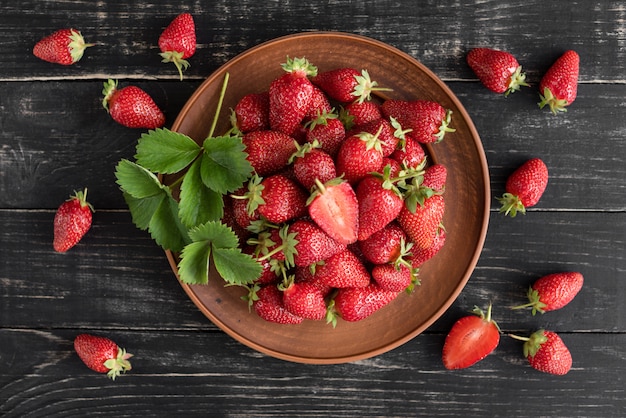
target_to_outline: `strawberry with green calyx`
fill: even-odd
[[[295,177],[298,181],[305,189],[310,190],[315,186],[316,180],[325,183],[337,177],[334,161],[330,155],[320,149],[317,140],[312,141],[301,146],[296,144],[297,152],[293,154],[289,161],[293,163],[293,172]]]
[[[352,251],[346,249],[326,259],[322,265],[316,267],[315,276],[323,285],[334,288],[359,287],[366,287],[370,282],[370,274],[361,261]]]
[[[74,192],[69,199],[62,203],[56,211],[53,223],[53,233],[54,231],[53,246],[54,250],[58,252],[65,252],[77,244],[88,231],[92,224],[92,218],[93,206],[87,202],[87,187],[82,191]]]
[[[478,77],[482,84],[490,90],[496,93],[502,93],[506,96],[518,90],[523,86],[530,86],[525,82],[526,76],[517,60],[511,53],[503,51],[487,48],[476,48],[469,51],[466,58],[469,66]]]
[[[258,213],[268,221],[275,224],[281,224],[288,221],[302,216],[306,214],[307,194],[298,184],[286,177],[280,174],[276,174],[262,180],[261,198],[265,203],[258,206]]]
[[[390,89],[379,87],[377,82],[371,80],[369,73],[365,70],[359,71],[353,68],[339,68],[320,73],[312,78],[311,81],[325,92],[331,98],[343,103],[356,102],[360,103],[371,99],[371,93],[375,91],[390,91]]]
[[[389,180],[391,167],[385,166],[382,176],[374,175],[369,175],[362,179],[359,183],[356,190],[356,195],[358,202],[359,221],[358,238],[360,241],[365,240],[397,218],[404,204],[403,196],[399,189]]]
[[[309,266],[324,260],[345,249],[346,245],[338,242],[325,233],[323,230],[312,221],[301,219],[296,221],[289,226],[289,233],[294,233],[297,244],[295,245],[294,260],[296,266]]]
[[[474,315],[469,315],[457,320],[446,337],[442,352],[442,358],[444,366],[448,369],[460,369],[469,367],[483,359],[493,351],[498,346],[500,339],[500,330],[497,324],[491,317],[491,303],[487,310],[486,315],[480,308],[475,307],[473,311]]]
[[[283,300],[283,295],[276,285],[269,285],[260,288],[256,292],[256,297],[252,304],[254,310],[261,318],[267,321],[282,324],[297,324],[302,323],[304,319],[301,317],[293,314],[286,309]]]
[[[278,131],[291,136],[300,126],[310,109],[313,100],[314,92],[314,87],[311,83],[308,77],[317,74],[317,68],[311,64],[304,58],[292,58],[287,57],[287,61],[281,66],[286,73],[272,81],[269,87],[270,113],[270,126],[272,130]]]
[[[540,96],[541,100],[538,104],[540,108],[548,106],[551,112],[556,115],[559,112],[565,112],[567,107],[576,99],[578,82],[580,57],[574,50],[568,50],[554,62],[543,77],[540,83],[539,88]]]
[[[382,289],[399,292],[404,291],[408,293],[412,293],[416,285],[420,284],[418,276],[419,268],[414,267],[408,259],[412,254],[413,243],[406,242],[404,237],[401,236],[399,252],[396,256],[391,259],[389,263],[376,265],[372,268],[372,277]]]
[[[123,372],[131,370],[131,365],[129,360],[133,355],[121,348],[114,342],[108,338],[89,334],[79,334],[74,341],[74,349],[83,362],[91,369],[99,373],[106,373],[113,380]]]
[[[584,279],[582,274],[578,272],[560,272],[543,276],[530,286],[527,295],[530,303],[513,307],[512,309],[532,308],[532,316],[539,312],[543,314],[544,312],[560,309],[570,303],[582,288]]]
[[[443,196],[439,194],[434,194],[424,200],[424,203],[416,206],[414,211],[411,211],[406,203],[398,215],[397,221],[417,249],[425,249],[432,246],[443,219],[445,208],[445,202]]]
[[[307,202],[308,212],[311,218],[326,234],[341,244],[346,245],[357,241],[359,226],[359,211],[357,198],[355,193],[350,184],[341,178],[337,178],[322,184],[317,178],[315,181],[316,187],[311,194]]]
[[[269,130],[269,93],[266,91],[261,93],[255,93],[247,94],[238,101],[231,113],[231,125],[235,128],[237,132],[244,133],[255,131]]]
[[[340,112],[340,119],[344,124],[348,130],[352,129],[353,127],[363,125],[369,122],[383,118],[379,103],[372,101],[357,102],[359,101],[349,103],[342,108]]]
[[[277,288],[283,292],[283,301],[285,309],[295,315],[310,320],[323,320],[326,316],[327,308],[324,296],[318,287],[309,282],[295,282],[295,276],[290,276],[282,283]]]
[[[68,28],[58,30],[42,39],[36,43],[33,49],[33,54],[37,57],[48,62],[64,65],[71,65],[79,61],[82,57],[86,48],[96,45],[94,44],[85,42],[83,37],[79,31],[72,28]]]
[[[369,133],[377,136],[381,146],[381,152],[384,158],[390,156],[396,149],[401,139],[404,139],[404,131],[396,129],[399,127],[396,121],[391,121],[381,118],[357,126],[347,133],[346,136],[351,136],[359,134],[363,132]]]
[[[385,116],[394,118],[406,129],[412,129],[410,136],[420,143],[437,143],[443,140],[446,134],[455,131],[450,125],[452,112],[451,110],[447,110],[440,104],[436,102],[427,100],[414,100],[410,101],[398,100],[386,100],[381,106],[382,111]]]
[[[539,201],[547,186],[548,180],[548,169],[545,163],[539,158],[534,158],[527,161],[515,170],[508,178],[505,187],[505,193],[498,200],[502,205],[499,211],[512,217],[516,216],[518,212],[525,214],[527,208],[536,205]]]
[[[410,133],[405,134],[404,140],[401,139],[398,144],[398,148],[389,156],[396,161],[409,167],[416,167],[424,163],[426,158],[426,154],[421,144],[410,136]]]
[[[104,83],[102,105],[114,120],[124,126],[131,128],[137,128],[154,129],[162,127],[165,123],[165,117],[163,113],[150,96],[143,90],[136,86],[127,86],[118,90],[118,82],[110,79]]]
[[[298,230],[288,225],[284,225],[279,229],[269,233],[269,239],[265,238],[263,233],[259,235],[260,239],[256,243],[259,253],[258,261],[262,261],[270,259],[275,259],[283,261],[282,265],[278,265],[274,268],[282,268],[276,272],[282,273],[288,269],[296,265],[296,258],[298,255],[298,251],[297,247],[300,242],[298,238]],[[248,244],[255,245],[255,240],[248,240]]]
[[[402,254],[402,243],[407,242],[407,238],[406,234],[395,221],[373,234],[365,240],[358,241],[359,248],[364,258],[368,261],[374,264],[385,264],[393,262]]]
[[[382,160],[383,158],[381,144],[378,135],[380,132],[373,134],[367,132],[363,132],[346,138],[340,148],[336,158],[336,170],[339,175],[343,175],[346,180],[352,184],[356,184],[360,180],[372,172],[379,172],[382,168]]]
[[[336,323],[336,315],[338,315],[344,320],[350,322],[360,321],[370,316],[387,305],[397,297],[399,292],[385,290],[375,283],[370,283],[368,286],[360,288],[345,288],[339,289],[334,297],[329,304],[328,313],[326,317],[328,323]]]
[[[188,13],[181,13],[173,19],[169,25],[164,29],[159,38],[158,43],[161,52],[162,62],[167,63],[172,62],[176,67],[179,73],[181,82],[183,79],[183,70],[187,69],[190,65],[187,59],[194,55],[196,48],[196,39],[195,24],[192,16]]]
[[[305,141],[309,143],[318,142],[322,150],[332,156],[336,155],[346,135],[345,127],[342,122],[338,119],[338,115],[332,111],[319,113],[305,124]]]
[[[571,353],[559,335],[554,332],[541,329],[532,334],[528,337],[523,337],[515,335],[509,335],[510,337],[524,342],[523,353],[533,368],[545,373],[557,375],[564,375],[568,373],[572,366],[572,358]]]

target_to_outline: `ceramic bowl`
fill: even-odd
[[[225,74],[229,72],[230,78],[223,104],[224,116],[215,134],[224,133],[229,127],[228,112],[244,94],[267,90],[271,81],[283,72],[280,65],[288,57],[305,57],[321,71],[344,67],[364,69],[382,86],[394,89],[386,93],[390,98],[407,100],[418,99],[434,100],[453,111],[451,125],[457,132],[447,134],[443,141],[428,147],[431,159],[446,165],[448,174],[444,223],[447,231],[446,243],[442,250],[420,270],[421,284],[412,295],[403,293],[394,301],[365,320],[352,323],[339,320],[336,329],[322,321],[309,321],[296,325],[284,325],[267,322],[248,310],[247,304],[240,299],[244,292],[236,287],[225,287],[224,282],[215,272],[211,272],[208,285],[181,285],[194,304],[216,325],[233,338],[257,351],[288,361],[317,364],[344,363],[375,356],[404,344],[421,333],[440,317],[455,300],[471,276],[480,255],[488,227],[490,194],[488,169],[480,138],[466,110],[448,87],[427,68],[415,59],[394,47],[366,37],[337,32],[312,32],[286,36],[258,45],[232,59],[207,78],[190,98],[174,122],[172,129],[188,135],[200,142],[208,135]],[[178,261],[176,254],[166,253],[175,275]]]

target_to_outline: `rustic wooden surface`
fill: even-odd
[[[534,0],[474,1],[249,1],[40,1],[0,0],[0,226],[0,417],[123,416],[496,416],[597,417],[626,416],[626,313],[624,308],[626,259],[626,5],[621,1],[584,0],[570,4]],[[405,345],[377,357],[348,364],[322,366],[291,363],[262,355],[231,339],[201,314],[177,284],[163,253],[144,232],[135,229],[113,178],[114,166],[120,158],[132,157],[140,132],[115,124],[100,106],[101,83],[110,77],[145,88],[165,111],[169,126],[194,89],[214,70],[238,53],[267,40],[293,32],[335,30],[365,35],[388,43],[419,59],[449,85],[470,113],[482,138],[489,165],[493,196],[502,194],[505,179],[519,163],[532,156],[542,157],[550,168],[550,183],[542,201],[525,216],[503,218],[494,201],[485,247],[474,274],[456,302],[431,328]],[[518,342],[504,336],[498,349],[479,364],[462,371],[446,371],[439,360],[443,339],[453,322],[474,306],[492,300],[495,315],[504,333],[528,333],[541,326],[560,332],[575,360],[569,375],[555,378],[528,367]],[[567,113],[555,116],[536,108],[537,92],[533,87],[503,99],[480,85],[464,61],[466,51],[478,45],[508,50],[517,56],[535,87],[548,66],[566,49],[576,49],[581,57],[579,96]],[[526,287],[539,276],[558,270],[580,270],[587,280],[578,298],[562,310],[535,317],[507,308],[523,300]],[[72,190],[88,186],[96,212],[92,229],[79,245],[66,254],[55,254],[51,246],[54,211]],[[114,382],[85,368],[73,351],[72,340],[80,332],[105,333],[135,354],[133,370]],[[183,82],[179,82],[174,67],[160,63],[156,41],[162,29],[181,11],[191,11],[197,24],[198,48]],[[74,67],[54,66],[31,55],[33,43],[57,28],[77,26],[89,42],[97,42]]]

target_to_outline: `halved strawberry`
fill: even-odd
[[[476,306],[473,312],[477,315],[472,315],[466,316],[458,320],[453,326],[446,338],[443,348],[442,358],[444,365],[447,369],[460,369],[469,367],[474,364],[483,359],[495,349],[499,343],[500,339],[500,331],[498,325],[491,317],[491,303],[486,314]]]
[[[323,231],[339,243],[346,245],[357,241],[358,235],[358,223],[359,219],[358,210],[358,202],[354,191],[349,183],[339,178],[323,184],[318,180],[316,180],[317,190],[313,192],[308,201],[308,211],[310,216]]]

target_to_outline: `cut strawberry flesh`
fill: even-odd
[[[358,204],[356,196],[351,186],[346,182],[335,185],[326,187],[309,205],[309,215],[322,230],[338,242],[347,245],[357,241],[358,233]]]
[[[468,367],[483,359],[495,349],[499,342],[500,336],[497,326],[492,322],[476,316],[467,316],[456,322],[447,337],[443,349],[443,360],[444,366],[448,369],[459,369]]]

